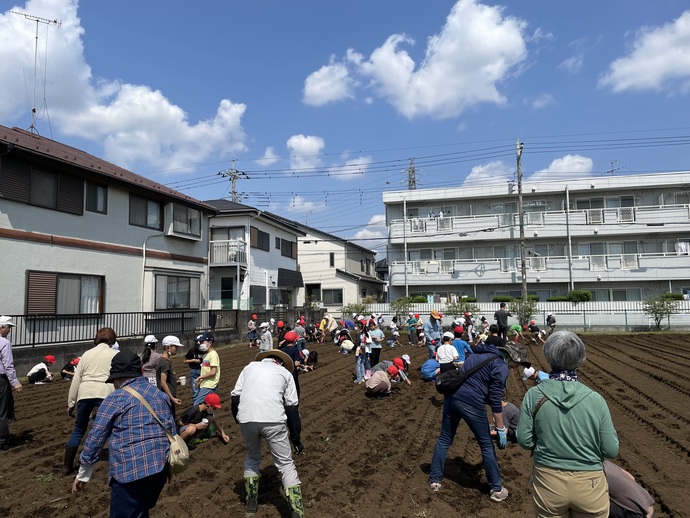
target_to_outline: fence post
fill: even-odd
[[[625,325],[626,333],[629,329],[628,328],[628,316],[627,309],[624,309],[625,321]]]
[[[586,314],[586,310],[583,306],[582,313],[583,311],[583,326],[584,330],[587,330],[587,323]]]

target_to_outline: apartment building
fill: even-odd
[[[573,289],[589,289],[597,301],[637,301],[666,292],[690,294],[690,172],[605,176],[556,181],[527,181],[523,183],[523,224],[528,292],[545,301],[551,296],[564,295]],[[520,252],[521,246],[517,183],[497,184],[387,192],[383,196],[389,233],[387,255],[390,268],[389,297],[392,302],[400,296],[425,295],[432,302],[449,303],[465,296],[475,296],[484,303],[499,295],[521,296],[522,283]]]

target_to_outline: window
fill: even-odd
[[[369,275],[371,274],[371,261],[370,259],[366,259],[366,274]]]
[[[322,289],[323,303],[326,305],[335,305],[343,303],[343,298],[342,289]]]
[[[264,232],[255,227],[250,227],[250,247],[257,248],[266,251],[270,251],[270,235],[266,232]]]
[[[200,211],[175,203],[173,205],[173,232],[198,237],[201,235],[201,221]]]
[[[162,230],[162,205],[158,202],[134,195],[130,194],[129,217],[129,224],[132,225],[158,230]]]
[[[275,249],[281,250],[281,238],[277,237],[275,237]]]
[[[57,208],[58,175],[50,172],[34,169],[32,169],[31,180],[31,196],[30,200],[33,205],[49,208]]]
[[[335,267],[335,254],[334,252],[330,252],[329,255],[329,263],[330,267]]]
[[[259,285],[250,285],[250,292],[251,304],[252,306],[259,305],[266,305],[266,287]]]
[[[108,191],[106,186],[87,181],[86,184],[86,199],[85,210],[102,214],[107,214],[107,195]]]
[[[363,258],[360,262],[361,272],[365,272],[365,261]]]
[[[289,304],[289,294],[288,290],[282,289],[270,289],[269,292],[270,300],[270,304],[274,306],[277,305],[285,305]]]
[[[200,279],[195,277],[176,276],[164,275],[155,275],[155,287],[156,291],[155,300],[155,309],[199,309],[199,301]]]
[[[27,314],[61,315],[86,314],[95,314],[103,312],[103,295],[104,277],[98,276],[29,271],[27,281],[28,286],[27,295]]]
[[[293,242],[283,239],[281,239],[281,256],[288,257],[296,259],[297,257],[297,243]]]

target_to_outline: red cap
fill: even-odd
[[[464,315],[465,317],[469,316],[469,312],[465,312]]]
[[[253,320],[257,320],[257,316],[256,314],[252,314],[251,317]]]
[[[387,372],[392,376],[397,376],[399,371],[398,372],[398,368],[392,365],[388,367]]]
[[[454,328],[454,333],[462,334],[464,332],[464,328],[460,326],[458,326]]]
[[[394,358],[393,362],[394,366],[398,368],[399,370],[403,370],[404,368],[404,363],[402,359],[400,358]]]
[[[52,355],[47,355],[44,357],[44,361],[47,363],[53,364],[56,363],[56,360],[54,356]]]
[[[523,328],[523,330],[527,330],[527,325],[524,325]]]
[[[292,331],[290,331],[285,334],[284,339],[287,342],[295,342],[297,341],[299,337],[296,332]]]
[[[211,407],[216,409],[220,409],[221,407],[221,400],[219,395],[215,393],[211,393],[207,395],[206,395],[204,399],[204,403]]]
[[[80,361],[80,359],[82,358],[78,357],[74,359],[70,362],[73,365],[77,365]]]
[[[533,320],[531,320],[530,323],[530,325],[535,325],[535,321]]]
[[[281,328],[284,327],[284,322],[282,321],[278,321],[276,324],[277,328]]]
[[[420,315],[418,314],[413,315],[416,316],[414,317],[418,319]]]

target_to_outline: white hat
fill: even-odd
[[[536,373],[536,370],[532,367],[528,367],[523,369],[523,381],[527,380]]]
[[[302,354],[304,357],[308,357],[309,355],[309,350],[307,349],[303,349],[302,352]]]
[[[443,333],[443,338],[447,338],[454,339],[454,333],[448,331]]]
[[[162,342],[163,347],[168,347],[172,345],[178,346],[182,346],[181,342],[179,340],[176,336],[172,335],[167,335],[162,341]]]
[[[268,328],[269,326],[268,322],[262,322],[259,327],[262,328]]]
[[[407,354],[403,354],[401,357],[402,359],[408,363],[409,366],[411,364],[411,360],[409,355]]]
[[[158,339],[153,335],[147,335],[144,339],[144,343],[158,343]]]
[[[110,347],[115,350],[119,350],[120,348],[119,344],[117,341]]]
[[[13,327],[17,326],[13,322],[11,317],[2,315],[4,316],[0,316],[0,327]]]

